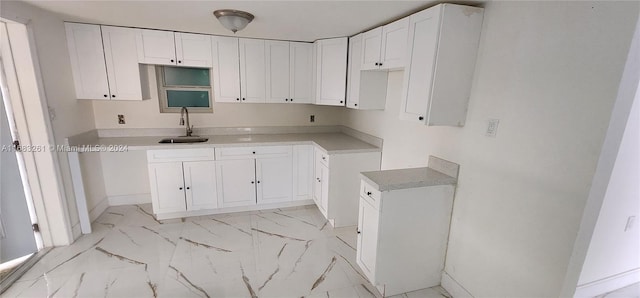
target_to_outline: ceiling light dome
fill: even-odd
[[[216,17],[224,27],[230,30],[235,34],[236,32],[245,28],[255,17],[250,13],[242,11],[229,9],[223,9],[221,10],[217,10],[213,12]]]

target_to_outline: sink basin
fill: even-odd
[[[185,136],[181,136],[179,137],[165,138],[159,141],[159,143],[197,143],[204,142],[208,141],[208,138],[193,136],[189,137]]]

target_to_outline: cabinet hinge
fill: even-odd
[[[36,223],[32,225],[32,230],[37,233],[38,232],[40,232],[39,225]]]

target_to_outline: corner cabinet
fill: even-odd
[[[407,49],[407,57],[402,90],[402,94],[400,119],[431,125],[464,126],[479,42],[483,18],[483,8],[449,4],[441,4],[409,16],[409,21]]]
[[[171,149],[169,150],[148,150],[147,155],[153,210],[160,218],[164,214],[178,212],[193,211],[207,209],[214,209],[218,207],[216,184],[216,171],[214,159],[214,149]]]
[[[358,221],[358,203],[357,195],[359,191],[359,172],[380,170],[381,152],[362,152],[352,153],[330,154],[319,147],[315,147],[314,154],[314,166],[313,197],[314,201],[321,212],[333,227],[340,227],[356,225]]]
[[[315,42],[315,55],[316,59],[315,68],[315,81],[316,96],[315,104],[322,105],[344,106],[346,101],[346,85],[348,42],[347,37],[342,38],[324,39]]]
[[[147,71],[138,64],[136,39],[139,33],[138,29],[73,23],[65,23],[67,42],[69,52],[76,95],[77,99],[118,100],[141,100],[150,98]]]
[[[361,71],[361,59],[363,43],[363,34],[359,34],[349,39],[349,53],[348,70],[347,93],[347,101],[346,106],[353,109],[382,110],[385,108],[386,100],[388,73],[381,71]]]

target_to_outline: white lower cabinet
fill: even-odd
[[[363,180],[360,190],[357,234],[357,247],[356,262],[369,280],[386,297],[439,285],[444,264],[453,199],[454,185],[438,185],[414,188],[396,189],[381,192]]]
[[[252,205],[256,205],[255,170],[254,160],[250,159],[243,159],[239,160],[218,160],[216,167],[216,173],[219,177],[218,181],[218,191],[221,207],[234,207]]]
[[[233,207],[263,204],[287,202],[292,201],[293,185],[293,163],[292,146],[262,146],[260,147],[227,147],[216,150],[217,163],[218,191],[221,207]]]
[[[295,145],[293,148],[293,200],[307,200],[313,198],[314,169],[313,158],[314,151],[312,145]]]
[[[216,184],[216,169],[214,160],[202,160],[194,161],[191,156],[181,155],[180,150],[153,150],[148,152],[150,182],[153,210],[155,214],[162,214],[209,209],[214,209],[218,207]],[[198,149],[197,153],[202,153],[207,150]],[[213,158],[213,148],[209,155]],[[192,156],[197,156],[194,151]]]
[[[313,198],[317,206],[326,219],[335,227],[352,226],[358,224],[358,207],[359,203],[357,196],[359,189],[359,173],[362,172],[380,170],[381,152],[366,152],[335,154],[330,154],[316,146],[314,152],[314,183]]]

